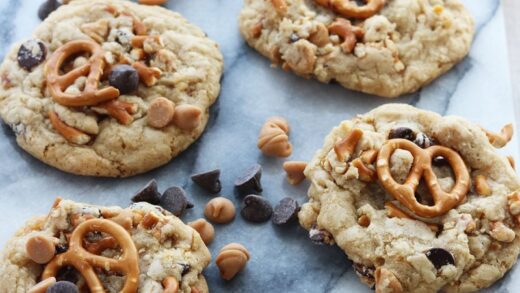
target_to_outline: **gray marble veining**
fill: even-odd
[[[232,183],[242,170],[257,161],[264,166],[264,196],[274,204],[287,195],[295,197],[301,202],[305,201],[307,184],[295,188],[285,182],[280,159],[262,157],[255,147],[258,130],[267,117],[280,114],[288,119],[292,126],[291,140],[295,146],[291,159],[309,160],[331,128],[341,121],[390,101],[346,90],[337,85],[325,85],[312,80],[306,80],[270,67],[269,62],[247,46],[238,34],[237,16],[242,4],[242,0],[171,0],[167,7],[181,13],[204,30],[220,44],[225,58],[225,71],[220,98],[212,109],[212,116],[205,134],[184,153],[169,164],[149,173],[126,179],[111,179],[79,177],[61,172],[45,165],[18,148],[11,130],[4,125],[0,129],[0,247],[31,216],[46,213],[55,197],[60,196],[80,201],[104,205],[127,205],[132,194],[152,178],[156,178],[162,190],[172,185],[184,186],[190,194],[196,206],[183,219],[191,220],[202,216],[203,206],[210,197],[189,181],[189,174],[217,167],[222,169],[223,195],[232,199],[238,207],[240,201],[234,194]],[[313,245],[307,238],[307,233],[296,225],[275,228],[271,223],[249,224],[238,217],[231,225],[216,225],[216,241],[209,246],[214,256],[226,242],[240,242],[250,249],[252,257],[245,270],[231,282],[221,281],[214,263],[205,272],[212,292],[370,292],[357,279],[346,256],[335,247]],[[444,114],[464,116],[490,129],[498,130],[503,125],[514,120],[514,110],[509,77],[503,18],[499,0],[464,0],[476,19],[477,31],[474,45],[469,56],[452,70],[419,92],[391,101],[409,103]],[[42,0],[1,0],[0,5],[0,59],[14,41],[30,37],[31,32],[38,23],[36,11]],[[516,268],[493,287],[484,292],[518,292],[520,288],[520,271]],[[517,157],[518,143],[515,139],[503,152]]]

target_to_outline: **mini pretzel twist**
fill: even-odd
[[[385,4],[385,0],[365,0],[366,4],[360,7],[355,1],[347,0],[315,0],[317,4],[324,7],[333,9],[336,12],[348,18],[352,18],[365,19],[370,17],[376,14],[383,8]]]
[[[120,292],[125,293],[130,293],[137,292],[139,278],[138,255],[137,250],[129,234],[124,228],[109,220],[103,219],[90,219],[77,226],[71,236],[68,251],[55,257],[46,267],[42,275],[42,280],[56,276],[59,270],[64,266],[72,266],[82,274],[91,292],[96,293],[104,293],[105,291],[101,282],[95,272],[95,267],[97,268],[124,273],[126,276],[124,286]],[[118,260],[93,254],[87,251],[83,246],[83,242],[85,235],[90,232],[103,232],[111,235],[118,243],[122,251],[122,255]]]
[[[89,40],[76,40],[67,43],[56,50],[49,59],[45,67],[45,72],[47,80],[47,84],[54,101],[65,106],[91,106],[119,97],[119,90],[110,86],[103,89],[98,89],[100,80],[105,66],[104,51],[96,42]],[[62,75],[60,73],[60,69],[65,61],[72,56],[84,52],[91,53],[91,56],[87,63]],[[73,83],[77,78],[88,75],[83,93],[77,94],[64,93],[65,89]]]
[[[464,200],[470,186],[470,176],[460,155],[454,151],[446,147],[436,145],[423,150],[413,142],[403,139],[391,139],[380,150],[377,161],[377,171],[378,177],[385,189],[405,206],[417,215],[423,217],[436,217],[444,214]],[[390,158],[395,150],[400,149],[408,150],[414,156],[414,161],[408,177],[404,184],[397,183],[393,178],[390,172]],[[438,156],[442,156],[448,161],[453,170],[455,177],[455,184],[450,192],[446,192],[441,189],[436,176],[432,169],[431,163],[433,158]],[[433,198],[435,205],[431,206],[420,204],[414,196],[420,181],[423,177]]]

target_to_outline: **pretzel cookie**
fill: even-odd
[[[209,117],[209,107],[215,102],[220,90],[220,79],[223,68],[223,58],[217,44],[208,38],[202,30],[186,21],[182,16],[159,6],[147,6],[119,0],[78,0],[62,6],[49,16],[35,31],[31,39],[15,44],[0,68],[0,116],[14,131],[18,145],[35,157],[50,165],[67,172],[91,176],[124,177],[142,173],[165,164],[182,152],[202,134]]]
[[[48,215],[32,219],[9,240],[0,257],[0,287],[5,293],[24,292],[46,292],[38,289],[58,281],[72,282],[80,292],[160,293],[165,292],[209,292],[202,270],[210,263],[210,253],[198,233],[175,216],[159,207],[144,203],[134,204],[127,208],[95,206],[64,200],[58,198]]]
[[[502,277],[515,263],[520,252],[520,198],[520,181],[504,153],[498,151],[492,143],[494,135],[487,135],[488,131],[460,117],[450,116],[443,117],[435,113],[400,104],[388,104],[348,121],[344,121],[327,136],[324,144],[304,170],[311,183],[308,202],[303,205],[298,216],[301,225],[309,231],[309,237],[313,242],[338,245],[353,263],[353,270],[362,281],[379,292],[472,292],[489,286]]]
[[[346,88],[385,97],[396,97],[406,93],[414,92],[448,70],[462,59],[469,51],[474,32],[473,20],[459,0],[244,0],[244,6],[239,19],[241,33],[249,45],[283,69],[304,77],[312,77],[324,83],[336,81]]]

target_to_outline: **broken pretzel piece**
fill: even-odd
[[[362,130],[358,128],[353,128],[344,139],[335,144],[334,149],[335,152],[339,161],[343,162],[349,159],[354,152],[363,134]]]
[[[390,202],[385,202],[385,207],[387,211],[387,216],[391,218],[393,218],[408,219],[417,221],[417,219],[415,219],[410,216],[400,209],[394,204]],[[440,228],[435,224],[425,223],[433,232],[437,232]]]
[[[506,124],[501,130],[500,134],[495,133],[485,129],[481,127],[481,128],[485,133],[490,143],[496,148],[500,148],[504,147],[507,143],[509,143],[512,138],[514,130],[512,124]]]
[[[49,113],[49,119],[54,129],[69,142],[80,145],[86,144],[90,141],[91,137],[85,133],[64,123],[52,109]]]
[[[162,72],[161,70],[155,67],[149,67],[142,62],[134,62],[132,65],[137,71],[139,75],[140,80],[148,87],[150,87],[156,84],[158,78],[161,76]]]
[[[282,14],[282,15],[286,13],[288,8],[286,3],[285,0],[271,0],[271,2],[277,12],[277,13]]]
[[[342,18],[337,18],[333,23],[329,25],[328,29],[330,33],[337,35],[343,39],[341,46],[342,50],[346,53],[351,53],[354,49],[359,39],[363,38],[364,34],[364,30],[362,28],[352,25],[350,21],[346,19]]]
[[[106,111],[108,115],[116,119],[120,124],[127,125],[133,122],[133,118],[131,114],[134,114],[137,110],[137,105],[132,103],[127,102],[115,99],[108,102],[98,105],[97,107]]]
[[[330,8],[336,12],[348,18],[366,19],[376,14],[383,8],[385,4],[385,0],[366,0],[366,5],[357,5],[356,1],[346,0],[315,0],[316,3],[321,6],[326,8]]]

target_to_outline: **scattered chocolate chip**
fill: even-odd
[[[41,4],[38,10],[38,16],[42,21],[46,19],[50,13],[51,13],[57,9],[61,4],[56,0],[46,0],[45,2]]]
[[[191,176],[192,181],[195,183],[206,190],[207,191],[214,194],[220,192],[221,190],[220,173],[220,169],[216,169],[210,171],[196,174]]]
[[[442,156],[438,156],[434,158],[433,158],[432,162],[434,166],[439,166],[439,167],[448,165],[448,160]]]
[[[246,170],[243,175],[236,179],[234,185],[240,195],[244,195],[246,194],[253,193],[262,192],[261,178],[262,172],[262,168],[259,164],[255,164]]]
[[[289,36],[291,37],[289,38],[291,43],[293,43],[299,40],[301,38],[297,35],[299,34],[293,33]]]
[[[409,128],[405,127],[397,127],[399,128],[392,129],[389,134],[389,139],[394,139],[398,138],[405,139],[412,141],[414,141],[416,136],[413,130]]]
[[[290,197],[287,197],[282,199],[274,209],[273,217],[272,220],[274,224],[280,225],[285,224],[296,218],[296,216],[300,208],[298,202]]]
[[[241,216],[246,220],[252,222],[263,222],[269,220],[273,212],[271,204],[265,199],[261,196],[255,195],[249,195],[244,198],[243,203],[243,207],[241,211]]]
[[[430,137],[423,133],[418,133],[420,134],[417,134],[415,139],[414,142],[415,144],[424,149],[434,145],[435,144],[433,139],[430,138]]]
[[[159,204],[161,196],[159,192],[158,191],[157,183],[155,179],[152,179],[140,190],[131,198],[132,202],[146,202],[154,205]]]
[[[113,67],[109,74],[108,79],[110,85],[116,88],[120,91],[120,94],[126,94],[131,93],[137,90],[139,83],[139,76],[137,70],[132,67],[132,66],[124,64],[120,64]]]
[[[309,237],[313,243],[320,245],[327,242],[330,242],[331,238],[331,236],[329,232],[325,230],[319,229],[314,225],[309,231]]]
[[[184,263],[178,263],[179,267],[180,265],[182,269],[181,274],[183,276],[188,273],[191,267],[190,264]]]
[[[73,283],[72,282],[64,281],[59,281],[47,288],[46,293],[79,293],[78,287]]]
[[[28,40],[21,45],[18,51],[17,59],[19,66],[23,68],[28,71],[32,70],[35,67],[43,62],[46,58],[47,50],[45,46],[42,41],[36,40]]]
[[[176,216],[181,217],[188,205],[188,201],[186,193],[181,187],[174,186],[167,189],[163,194],[160,200],[160,206],[162,207]]]
[[[433,248],[429,250],[425,252],[425,253],[429,260],[430,260],[437,270],[446,265],[455,265],[455,261],[453,255],[448,251],[444,249],[440,248]]]
[[[69,247],[67,243],[61,243],[56,245],[56,254],[60,254],[65,252],[67,251]]]

